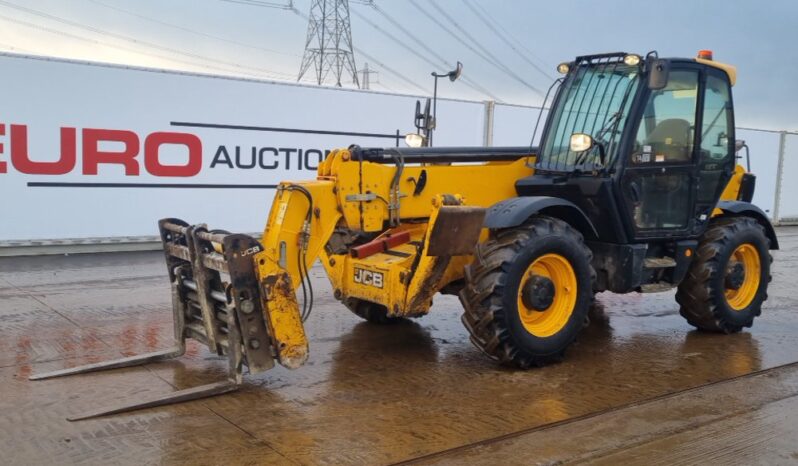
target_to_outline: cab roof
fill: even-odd
[[[717,68],[726,72],[729,78],[730,83],[733,87],[735,85],[737,73],[735,66],[723,63],[708,59],[700,58],[695,58],[694,61],[698,63]]]

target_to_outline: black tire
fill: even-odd
[[[761,315],[761,305],[767,298],[767,285],[771,281],[770,268],[772,258],[769,252],[769,241],[762,226],[754,219],[746,217],[732,217],[715,220],[701,238],[695,257],[685,278],[679,285],[676,298],[680,306],[680,313],[690,324],[703,331],[727,333],[735,333],[746,327],[751,327],[755,317]],[[726,276],[729,272],[730,259],[735,250],[743,244],[751,244],[758,254],[760,269],[758,287],[751,303],[741,309],[733,310],[726,297]]]
[[[345,306],[356,315],[371,323],[386,325],[384,324],[392,324],[406,320],[402,317],[396,317],[388,316],[386,307],[382,305],[368,301],[355,298],[349,298],[344,301]]]
[[[474,262],[465,269],[465,286],[459,296],[465,310],[461,320],[470,333],[472,343],[492,358],[502,363],[524,368],[543,365],[561,360],[566,349],[584,326],[593,298],[592,284],[596,274],[591,265],[592,253],[586,246],[580,233],[561,220],[544,216],[535,216],[522,226],[516,228],[494,232],[489,240],[477,246]],[[545,254],[557,254],[568,260],[576,278],[577,292],[575,304],[567,321],[561,329],[552,335],[543,337],[535,335],[526,329],[519,314],[518,291],[527,268],[537,259]]]

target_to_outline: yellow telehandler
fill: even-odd
[[[712,60],[711,53],[703,50],[696,59],[662,59],[655,54],[612,53],[578,57],[557,67],[563,76],[552,85],[553,97],[538,147],[364,148],[355,146],[332,151],[319,167],[315,180],[282,182],[277,189],[261,239],[166,218],[158,223],[172,288],[176,349],[33,376],[38,379],[145,363],[182,355],[187,337],[198,340],[229,360],[230,380],[82,415],[77,419],[198,398],[233,390],[241,383],[244,372],[257,373],[271,368],[275,361],[288,368],[298,368],[308,359],[309,345],[302,325],[313,307],[313,289],[307,271],[318,259],[325,270],[337,299],[358,316],[377,324],[428,314],[436,292],[458,294],[464,309],[462,320],[476,347],[499,362],[525,368],[557,361],[584,326],[595,292],[652,292],[677,288],[676,299],[687,322],[704,331],[732,333],[751,326],[767,296],[772,250],[779,248],[775,232],[765,214],[751,203],[756,177],[736,162],[743,141],[736,141],[731,89],[736,79],[735,68]]]

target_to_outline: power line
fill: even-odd
[[[384,82],[380,81],[375,81],[374,84],[378,84],[381,87],[387,90],[392,92],[397,93],[396,89],[392,87],[385,84]]]
[[[289,10],[293,9],[293,1],[289,0],[288,4],[284,4],[265,1],[257,0],[220,0],[229,3],[235,3],[253,6]]]
[[[300,69],[297,79],[299,82],[312,65],[316,73],[316,80],[318,85],[323,84],[328,74],[332,71],[334,76],[334,83],[341,88],[341,79],[344,69],[352,78],[352,82],[359,88],[357,69],[354,58],[350,19],[350,12],[348,0],[312,0],[308,22],[307,37]]]
[[[392,74],[411,86],[426,94],[429,91],[419,85],[413,80],[402,74],[402,73],[378,60],[375,56],[369,54],[363,50],[357,47],[354,47],[355,51],[370,61],[376,64],[380,67]]]
[[[205,61],[212,62],[234,68],[244,70],[248,69],[257,71],[265,75],[280,76],[278,75],[288,76],[288,75],[261,68],[242,65],[235,63],[203,56],[195,53],[187,52],[156,44],[119,34],[107,31],[63,18],[2,0],[0,0],[0,5],[30,14],[48,19],[77,28],[131,43],[164,51],[171,53]]]
[[[428,91],[421,87],[413,80],[402,74],[402,73],[383,63],[375,57],[356,46],[352,48],[358,53],[385,70],[394,75],[409,85],[418,89],[425,93]],[[292,9],[291,11],[301,18],[307,21],[308,17],[296,9]]]
[[[253,45],[195,30],[138,13],[122,8],[111,5],[99,0],[86,0],[106,8],[110,9],[148,21],[175,29],[216,40],[240,46],[275,54],[297,57],[299,55]],[[231,1],[229,0],[221,0],[224,1]]]
[[[521,41],[514,36],[513,36],[511,32],[503,27],[498,20],[485,9],[478,1],[472,4],[483,13],[485,18],[491,21],[497,28],[501,30],[503,34],[516,44],[520,48],[527,53],[530,57],[534,58],[538,61],[544,61],[525,45],[523,41]],[[554,79],[553,77],[548,75],[548,72],[543,72],[552,79]]]
[[[376,30],[381,32],[385,36],[398,44],[430,65],[430,66],[437,67],[438,65],[430,60],[425,56],[421,54],[395,36],[387,32],[380,28],[377,24],[370,20],[362,14],[355,10],[353,10],[353,13],[369,25]]]
[[[505,34],[500,25],[493,25],[488,19],[487,13],[482,13],[476,9],[475,5],[469,0],[461,0],[467,6],[494,34],[514,51],[520,57],[548,79],[553,80],[554,76],[551,76],[540,67],[525,54],[520,51]],[[480,9],[484,12],[484,10],[480,5]]]
[[[374,1],[367,4],[371,6],[387,20],[395,26],[417,44],[450,69],[454,66],[447,60],[430,47],[422,40],[405,27],[398,21],[379,7]],[[471,88],[488,96],[495,100],[499,101],[500,99],[495,96],[487,89],[476,82],[476,81],[469,77],[463,76],[462,81]]]
[[[451,66],[447,61],[447,60],[440,55],[433,49],[417,37],[400,23],[380,8],[377,4],[372,2],[367,5],[370,6],[401,31],[420,46],[423,48],[431,55],[447,66]]]
[[[183,63],[188,65],[230,73],[229,69],[219,67],[165,56],[148,52],[144,52],[132,48],[119,45],[106,43],[95,39],[88,38],[40,25],[35,24],[0,14],[0,19],[28,27],[45,31],[50,33],[88,42],[98,45],[114,48],[146,56]],[[244,73],[245,75],[253,78],[259,76],[249,73]]]
[[[451,23],[467,38],[477,46],[481,51],[476,49],[461,38],[442,23],[427,11],[422,8],[415,0],[409,0],[416,8],[420,10],[433,21],[446,31],[470,50],[485,60],[498,68],[506,74],[543,97],[543,91],[530,84],[509,68],[497,59],[475,39],[458,23],[439,6],[434,1],[429,4],[434,8]]]
[[[20,47],[5,43],[0,43],[0,47],[4,47],[9,50],[30,53],[34,53],[33,51],[29,49],[21,48]]]
[[[422,15],[426,17],[433,22],[440,28],[442,29],[467,48],[482,59],[491,63],[491,60],[479,51],[466,42],[438,19],[414,0],[409,0],[412,5],[422,13]]]
[[[390,39],[408,51],[434,68],[437,68],[439,65],[428,58],[428,57],[409,46],[407,43],[381,28],[375,23],[354,9],[353,13],[376,30],[382,33],[386,37]],[[483,92],[495,100],[500,100],[485,89],[481,91],[477,89],[478,91]]]
[[[525,86],[542,96],[543,95],[542,91],[528,82],[503,63],[490,51],[477,40],[464,28],[441,7],[433,1],[429,3],[456,28],[479,49],[482,53],[483,58],[499,68],[507,74],[512,77]]]

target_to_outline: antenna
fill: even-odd
[[[303,57],[298,77],[299,82],[312,66],[316,75],[317,84],[322,85],[327,79],[332,70],[334,84],[342,87],[341,78],[343,73],[350,75],[355,86],[360,87],[354,57],[350,23],[349,0],[312,0],[308,22],[307,38]]]

